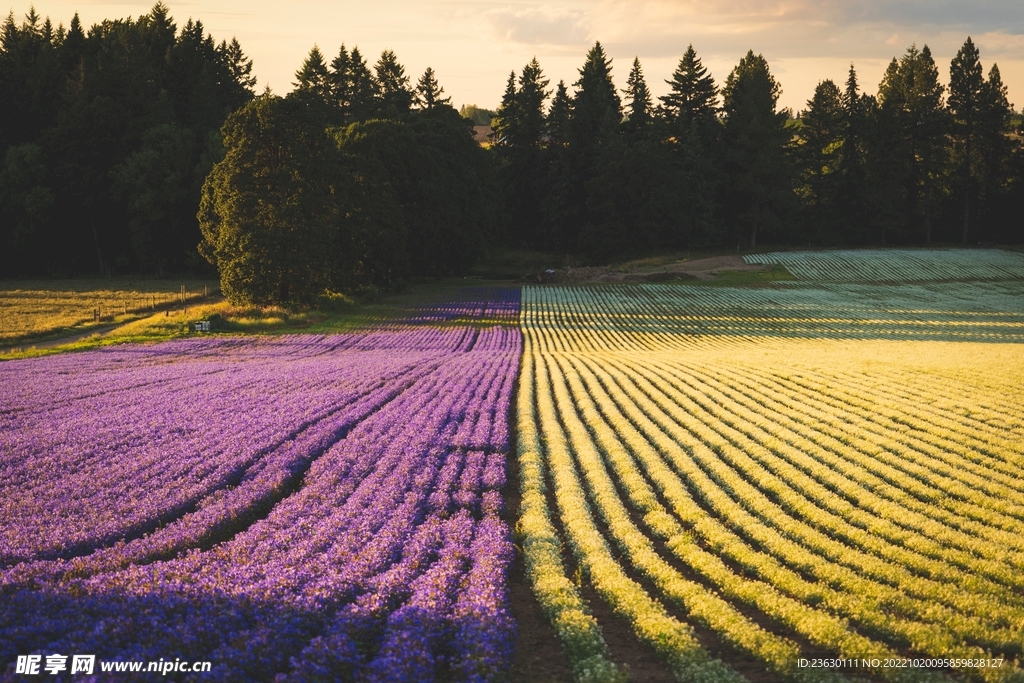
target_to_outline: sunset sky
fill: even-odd
[[[969,34],[979,47],[985,72],[996,61],[1018,111],[1024,103],[1024,4],[1017,0],[918,0],[851,2],[836,0],[741,0],[732,2],[707,0],[567,1],[546,4],[522,0],[487,2],[465,0],[383,1],[291,0],[285,3],[262,0],[204,0],[197,2],[166,1],[180,27],[189,17],[200,18],[217,40],[235,35],[254,62],[260,90],[267,84],[280,95],[291,90],[295,72],[315,42],[330,60],[341,45],[358,46],[371,64],[385,47],[393,49],[414,80],[428,65],[434,68],[443,87],[456,106],[471,102],[491,109],[498,104],[508,74],[536,55],[553,86],[560,78],[572,85],[587,48],[599,39],[613,58],[616,83],[621,89],[634,55],[640,57],[648,83],[656,95],[665,94],[667,79],[690,42],[720,84],[747,49],[764,54],[783,89],[781,105],[802,110],[819,80],[830,78],[841,84],[853,60],[865,90],[874,93],[887,63],[913,43],[930,45],[945,82],[950,60]],[[134,16],[147,12],[153,3],[128,0],[37,0],[36,11],[66,25],[76,10],[87,26],[103,18]],[[28,8],[27,4],[9,6],[19,21]]]

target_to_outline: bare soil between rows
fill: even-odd
[[[528,284],[584,284],[666,282],[678,280],[715,280],[718,273],[726,271],[765,271],[767,266],[756,264],[747,264],[741,256],[730,255],[675,262],[653,268],[626,272],[614,270],[607,266],[571,267],[528,274],[521,278],[520,282]]]

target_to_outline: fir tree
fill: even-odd
[[[443,98],[441,96],[444,91],[437,81],[435,74],[432,68],[428,67],[417,83],[415,94],[415,103],[419,108],[429,110],[440,105],[449,105],[451,101],[451,97]]]
[[[633,130],[639,130],[650,122],[652,104],[651,95],[644,78],[638,57],[635,57],[630,73],[627,79],[627,87],[623,91],[627,101],[626,110],[627,123]]]
[[[974,185],[978,168],[976,137],[985,86],[985,81],[978,50],[969,36],[951,62],[948,105],[952,118],[952,136],[955,144],[954,149],[961,191],[963,212],[962,220],[963,242],[967,243],[969,231],[971,196],[975,191]]]
[[[571,101],[564,81],[560,80],[558,84],[546,118],[545,129],[549,143],[553,145],[565,145],[568,141],[568,133],[571,115]]]
[[[776,110],[781,87],[770,72],[768,64],[764,57],[749,51],[730,74],[723,89],[725,124],[723,132],[732,187],[733,205],[737,220],[748,224],[750,248],[756,247],[759,230],[766,220],[777,217],[789,191],[788,162],[785,150],[790,137],[785,128],[788,112]]]
[[[331,90],[330,75],[322,54],[318,47],[314,45],[302,66],[296,73],[296,79],[295,86],[297,90],[313,95],[324,103],[329,103],[331,99]]]
[[[667,119],[678,129],[687,129],[695,119],[713,117],[717,111],[718,91],[713,78],[708,73],[690,44],[670,80],[665,81],[670,85],[670,93],[659,98]]]
[[[376,108],[379,95],[379,86],[358,48],[354,47],[350,53],[349,72],[349,116],[348,121],[358,121],[370,118]]]
[[[413,92],[410,87],[410,79],[405,74],[405,69],[397,60],[395,53],[391,50],[384,50],[374,68],[381,99],[382,114],[386,117],[391,118],[400,117],[410,112],[413,101]]]
[[[611,72],[611,62],[600,43],[596,42],[593,48],[588,51],[584,64],[579,71],[580,77],[574,84],[576,91],[574,99],[572,120],[573,140],[576,145],[583,147],[597,144],[601,138],[617,130],[621,117],[621,102],[613,82]]]
[[[836,209],[842,146],[844,142],[844,105],[842,93],[832,80],[826,80],[819,83],[801,118],[802,125],[797,129],[797,153],[803,173],[801,190],[810,204],[813,214],[813,231],[819,242],[834,242],[836,237],[832,231],[838,217]]]

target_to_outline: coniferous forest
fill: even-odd
[[[314,47],[297,72],[292,93],[255,95],[251,63],[236,40],[217,42],[196,19],[178,29],[166,6],[158,3],[148,15],[83,27],[76,16],[66,28],[31,12],[19,23],[9,15],[0,33],[0,276],[182,272],[216,265],[227,293],[252,302],[307,302],[327,291],[396,286],[411,277],[460,274],[489,246],[525,247],[604,260],[665,249],[752,248],[764,243],[820,246],[1024,242],[1024,157],[1020,125],[996,64],[986,64],[969,37],[948,66],[937,63],[926,44],[894,57],[874,95],[851,66],[845,83],[822,80],[800,113],[779,108],[780,85],[764,57],[750,50],[722,82],[715,82],[692,47],[685,50],[663,96],[654,98],[640,60],[615,68],[599,42],[585,56],[576,82],[551,85],[536,58],[509,76],[495,117],[493,145],[481,146],[472,139],[472,120],[459,116],[431,68],[416,78],[386,49],[375,62],[343,44],[334,57]]]

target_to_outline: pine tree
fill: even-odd
[[[638,57],[635,57],[630,73],[627,79],[627,87],[623,91],[627,101],[626,112],[628,126],[634,130],[639,130],[650,122],[652,105],[651,95],[644,78]]]
[[[410,79],[405,74],[405,69],[397,60],[395,53],[391,50],[384,50],[374,68],[379,89],[381,101],[382,113],[386,118],[397,118],[409,113],[413,102],[413,92],[410,87]]]
[[[568,133],[571,115],[571,101],[564,81],[559,81],[546,118],[545,130],[550,145],[565,145],[568,141]]]
[[[331,101],[342,121],[346,121],[349,117],[352,97],[352,61],[344,42],[340,47],[338,55],[332,61],[330,66],[329,79],[331,90]]]
[[[695,119],[713,117],[716,113],[718,98],[718,89],[710,75],[697,56],[691,43],[680,61],[671,80],[666,81],[670,86],[670,94],[660,97],[665,115],[676,130],[686,130]]]
[[[516,123],[518,116],[516,109],[516,79],[515,72],[511,71],[508,77],[502,99],[495,116],[492,120],[492,127],[495,133],[496,144],[500,146],[499,148],[514,145],[517,137],[516,128]]]
[[[357,47],[354,47],[350,53],[349,80],[350,95],[349,104],[349,121],[361,121],[371,117],[376,107],[379,96],[379,86]]]
[[[998,197],[1007,191],[1007,180],[1013,176],[1010,166],[1014,144],[1007,134],[1009,121],[1013,111],[1008,100],[1008,91],[1001,78],[1000,71],[996,63],[990,69],[981,94],[978,120],[977,143],[978,150],[980,190],[982,197],[987,205],[995,205]],[[1001,221],[992,221],[991,210],[989,223],[1003,223],[1008,224],[1012,221],[1020,222],[1018,211],[1014,209],[1003,216]],[[998,230],[1006,230],[1005,225],[998,225]],[[1019,142],[1016,149],[1021,154]]]
[[[616,131],[621,120],[621,102],[611,76],[611,62],[600,43],[596,42],[593,48],[588,51],[584,64],[579,71],[580,77],[574,84],[576,91],[574,99],[572,123],[573,141],[577,146],[585,147],[596,144],[605,136]]]
[[[330,76],[322,54],[318,47],[314,45],[299,71],[296,72],[296,81],[295,86],[297,90],[313,95],[324,103],[329,103],[331,99],[331,89]]]
[[[788,112],[776,110],[781,88],[770,72],[768,64],[764,57],[749,51],[730,74],[723,89],[724,109],[726,117],[723,132],[727,154],[729,178],[737,221],[749,223],[750,248],[756,247],[758,232],[764,221],[777,216],[789,191],[789,173],[786,149],[790,135],[785,129]]]
[[[938,70],[926,44],[920,51],[913,45],[899,61],[893,60],[879,89],[879,98],[883,109],[895,127],[888,136],[892,145],[902,142],[902,170],[899,175],[904,179],[906,196],[905,208],[907,228],[912,233],[917,223],[923,232],[926,243],[930,243],[932,236],[932,219],[939,209],[948,161],[947,137],[948,121],[943,102],[944,87],[938,81]],[[892,139],[892,135],[899,136],[899,141]]]
[[[521,144],[536,146],[541,143],[544,130],[544,104],[550,93],[547,89],[549,82],[543,75],[544,74],[535,56],[523,69],[516,94],[518,129]]]
[[[967,243],[970,221],[971,194],[975,192],[974,185],[978,168],[976,137],[985,84],[979,52],[969,36],[951,62],[948,105],[952,118],[952,135],[955,143],[954,154],[961,188],[963,215],[962,219],[963,243]]]
[[[432,68],[428,67],[417,83],[415,94],[415,103],[419,108],[429,110],[440,105],[449,105],[451,101],[451,97],[443,98],[441,96],[444,91],[442,87],[440,87]]]
[[[834,241],[837,236],[832,232],[837,216],[838,182],[843,141],[845,113],[843,95],[832,80],[824,80],[819,83],[801,116],[801,125],[797,130],[797,154],[800,164],[803,183],[801,189],[813,213],[813,228],[819,242]]]

